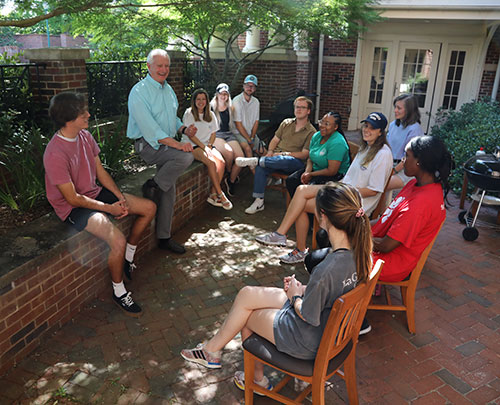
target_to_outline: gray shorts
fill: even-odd
[[[266,147],[265,143],[260,139],[258,135],[255,135],[252,148],[253,151],[259,154],[263,154]],[[247,139],[240,134],[235,134],[237,140],[240,144],[243,143],[248,143]]]
[[[229,131],[227,132],[216,132],[216,138],[218,138],[223,140],[226,142],[235,141],[240,142],[237,138],[233,132]]]

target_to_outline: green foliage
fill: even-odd
[[[0,204],[4,204],[17,211],[27,211],[38,204],[45,200],[45,185],[43,161],[43,154],[49,140],[40,129],[17,120],[16,113],[9,111],[0,118],[0,141],[3,146],[0,152]],[[126,163],[133,154],[132,141],[125,136],[126,120],[122,119],[119,123],[114,125],[107,131],[96,130],[94,135],[101,149],[100,158],[104,166],[115,179],[122,177],[133,170]]]
[[[48,140],[39,129],[33,126],[29,127],[25,122],[16,121],[15,113],[10,111],[0,117],[0,131],[3,148],[0,152],[0,182],[2,186],[0,193],[0,202],[15,210],[27,210],[43,199],[45,194],[43,160],[43,153],[47,144]]]
[[[290,46],[295,34],[300,34],[307,40],[320,33],[336,38],[346,38],[353,37],[379,18],[376,10],[370,8],[371,0],[217,0],[204,0],[172,2],[163,3],[158,7],[146,7],[156,2],[136,0],[137,7],[121,7],[87,11],[75,14],[72,22],[73,34],[80,34],[90,38],[95,47],[119,52],[121,59],[129,59],[127,52],[131,51],[143,59],[150,49],[156,48],[178,47],[204,60],[206,70],[212,73],[213,82],[237,80],[244,67],[259,57],[266,49],[280,45]],[[253,27],[269,31],[268,41],[259,50],[249,53],[242,53],[237,45],[238,36]],[[216,59],[224,59],[224,64],[216,63],[212,58],[210,44],[216,39],[222,41],[225,55],[218,54]]]
[[[95,129],[93,135],[101,150],[99,156],[103,166],[115,180],[122,178],[132,170],[127,163],[133,155],[133,141],[126,136],[127,117],[121,117],[117,123],[112,123],[109,128],[103,129],[96,123]]]
[[[438,115],[436,120],[437,124],[431,128],[431,135],[439,137],[443,140],[454,157],[456,165],[456,169],[451,176],[450,183],[454,191],[458,192],[461,188],[463,180],[463,165],[469,158],[473,156],[480,147],[483,147],[486,153],[492,153],[495,147],[500,144],[500,106],[497,102],[479,101],[464,104],[458,111],[452,110],[441,110]]]

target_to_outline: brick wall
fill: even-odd
[[[335,111],[341,114],[345,128],[346,127],[350,111],[352,90],[354,74],[354,64],[349,64],[329,63],[325,62],[323,65],[323,76],[321,93],[320,118],[327,112],[331,110]]]
[[[495,68],[494,70],[485,70],[482,77],[481,81],[480,86],[478,97],[480,99],[485,97],[490,98],[492,93],[495,76],[496,72],[496,66],[499,61],[500,53],[500,45],[495,41],[496,36],[500,36],[499,32],[491,42],[488,48],[485,61],[485,64],[494,66]],[[500,90],[497,94],[496,100],[500,102]]]
[[[87,79],[85,61],[83,58],[78,60],[44,61],[45,65],[40,68],[40,90],[35,86],[33,90],[35,99],[39,98],[41,105],[47,107],[51,98],[59,92],[72,90],[87,95]],[[30,72],[33,77],[37,76],[35,67],[30,67]]]
[[[261,108],[260,112],[262,117],[268,117],[274,109],[276,104],[284,99],[295,96],[297,87],[296,62],[290,61],[277,61],[259,60],[246,67],[243,77],[248,74],[254,74],[258,77],[259,85],[255,96],[259,99]]]
[[[102,291],[111,290],[107,262],[108,249],[105,243],[84,232],[80,232],[43,254],[21,265],[3,277],[9,277],[10,282],[0,279],[0,354],[0,376],[38,346],[42,337],[55,331],[77,314],[83,306],[90,302]],[[209,191],[209,182],[206,167],[196,161],[177,181],[177,192],[173,228],[174,232],[179,229],[205,206],[205,201]],[[145,232],[140,240],[136,254],[138,258],[156,246],[154,226],[150,226]],[[132,223],[132,218],[126,218],[116,225],[127,235]]]

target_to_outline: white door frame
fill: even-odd
[[[360,121],[371,107],[367,102],[367,96],[370,83],[374,44],[388,44],[393,51],[387,62],[386,77],[394,78],[397,61],[397,54],[402,42],[410,42],[419,44],[429,42],[442,44],[440,66],[436,76],[436,82],[434,99],[430,113],[432,122],[438,109],[442,103],[446,75],[451,50],[467,50],[467,59],[460,90],[458,109],[463,103],[476,99],[478,92],[485,60],[479,61],[480,57],[484,58],[483,54],[478,51],[484,47],[484,43],[487,39],[487,32],[484,24],[477,24],[466,26],[458,24],[441,26],[439,22],[428,24],[425,31],[420,24],[413,25],[409,24],[388,22],[379,24],[373,31],[365,34],[365,38],[358,41],[356,60],[357,65],[354,74],[354,82],[348,130],[360,129]],[[392,112],[392,100],[387,100],[392,93],[385,90],[390,83],[384,83],[384,100],[374,111],[381,111],[389,117]],[[465,32],[470,33],[470,36],[463,36]],[[394,86],[394,82],[390,84]]]

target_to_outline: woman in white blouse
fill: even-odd
[[[216,135],[215,134],[218,129],[218,124],[214,113],[211,111],[208,99],[208,93],[203,89],[197,89],[193,94],[191,100],[191,107],[186,110],[183,117],[183,123],[187,126],[194,124],[197,129],[196,135],[191,137],[183,134],[183,142],[191,142],[194,148],[193,152],[194,158],[207,166],[209,176],[212,182],[211,191],[207,201],[212,205],[229,210],[233,208],[232,204],[221,189],[221,182],[224,174],[225,166],[225,162],[219,151],[213,147]]]

